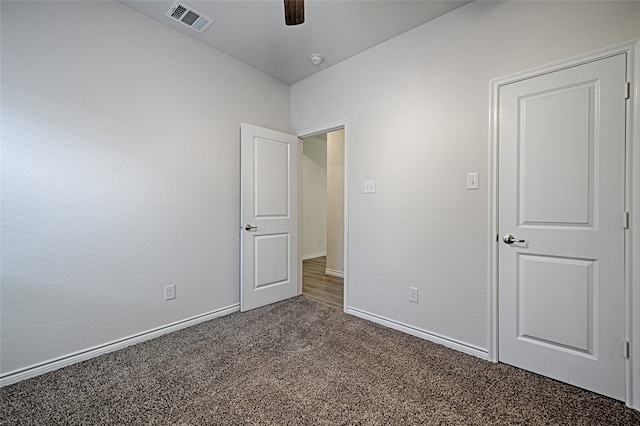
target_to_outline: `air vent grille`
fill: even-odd
[[[214,21],[212,19],[205,16],[183,3],[176,1],[165,15],[202,34]]]
[[[201,16],[197,14],[192,11],[187,11],[187,12],[181,20],[184,23],[190,26],[192,26],[197,19]]]
[[[180,17],[188,10],[183,6],[178,4],[178,5],[175,9],[171,15],[171,17],[175,18],[176,19],[180,19]]]

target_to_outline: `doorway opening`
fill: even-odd
[[[345,305],[344,297],[345,257],[345,132],[343,127],[339,129],[312,134],[301,138],[301,213],[299,217],[301,224],[301,241],[300,250],[302,261],[302,294],[313,300],[342,309]]]

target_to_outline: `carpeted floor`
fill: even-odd
[[[640,413],[629,409],[619,402],[502,364],[493,364],[344,314],[339,310],[299,297],[246,313],[230,315],[0,389],[0,423],[4,425],[144,424],[163,425],[258,424],[262,425],[347,424],[394,425],[640,425]]]

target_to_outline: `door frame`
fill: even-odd
[[[343,263],[344,267],[343,290],[343,311],[346,313],[349,305],[348,300],[349,262],[349,253],[348,194],[348,189],[349,141],[348,120],[345,119],[301,131],[295,134],[298,138],[301,145],[302,139],[319,134],[326,133],[337,130],[344,129],[344,212],[344,221],[343,240],[344,256]],[[302,184],[303,172],[298,172],[298,246],[302,248],[302,194],[303,182]],[[298,276],[298,293],[302,295],[302,250],[298,250],[298,263],[299,267]],[[302,171],[302,147],[300,146],[298,152],[298,170]]]
[[[489,169],[488,197],[489,201],[488,267],[488,333],[488,359],[493,362],[498,362],[498,249],[499,245],[498,190],[498,112],[499,89],[503,85],[622,53],[627,53],[627,73],[631,86],[626,119],[627,124],[626,139],[625,201],[626,209],[629,214],[629,226],[625,231],[625,336],[630,345],[630,355],[626,362],[626,406],[640,411],[640,327],[633,328],[633,324],[640,324],[640,89],[640,39],[635,39],[624,43],[491,80],[490,85]],[[622,345],[620,349],[622,355],[623,349]],[[621,227],[623,218],[621,213]]]

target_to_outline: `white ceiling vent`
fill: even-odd
[[[210,18],[207,17],[196,11],[192,8],[179,1],[176,1],[165,15],[202,34],[214,21]]]

